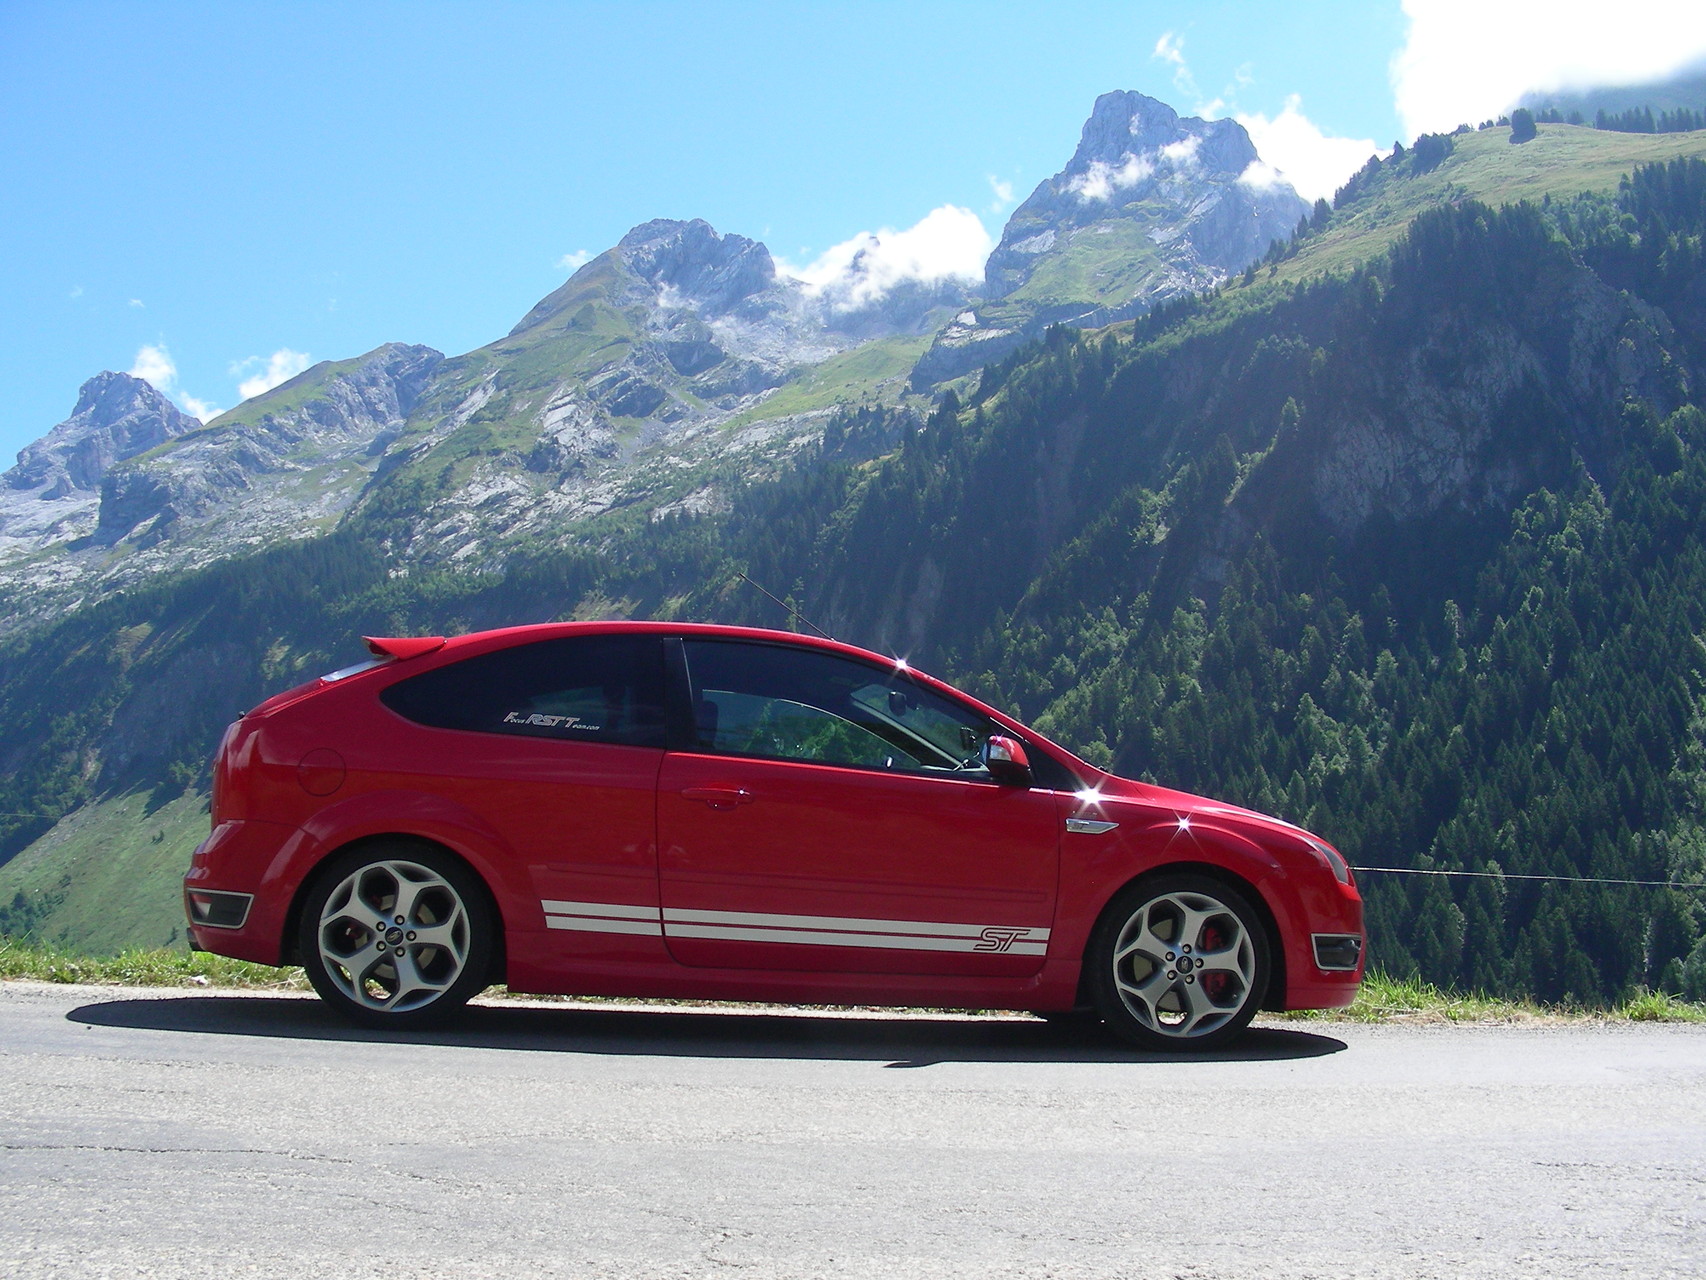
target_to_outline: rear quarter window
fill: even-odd
[[[601,742],[662,748],[665,738],[663,703],[664,674],[662,640],[651,636],[593,636],[540,641],[476,656],[400,681],[379,694],[383,704],[406,719],[432,727],[519,736]]]

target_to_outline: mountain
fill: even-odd
[[[205,425],[180,412],[151,386],[126,374],[104,373],[86,383],[73,416],[22,453],[0,493],[0,593],[14,626],[51,612],[94,588],[110,590],[281,540],[312,535],[332,527],[372,476],[442,355],[428,348],[389,344],[354,360],[321,363]]]
[[[407,566],[500,566],[518,550],[585,537],[588,520],[723,510],[733,485],[783,467],[794,452],[820,435],[837,405],[865,404],[906,411],[894,423],[928,413],[936,383],[965,374],[1055,321],[1100,325],[1225,279],[1291,230],[1304,204],[1264,166],[1236,122],[1187,119],[1140,93],[1112,93],[1099,98],[1074,158],[1013,214],[984,282],[895,278],[868,245],[832,280],[811,285],[780,272],[765,245],[699,221],[655,220],[638,226],[532,307],[504,337],[460,357],[393,343],[352,361],[322,364],[208,424],[159,441],[104,479],[93,529],[83,497],[74,538],[53,535],[71,509],[62,501],[31,510],[35,534],[0,549],[1,630],[165,573],[354,521],[382,536]]]
[[[1629,136],[1545,123],[1528,143],[1499,128],[1428,140],[1372,163],[1277,244],[1208,287],[1097,330],[1058,325],[925,398],[910,377],[947,317],[1023,297],[1056,252],[996,303],[925,291],[914,297],[810,289],[779,274],[761,245],[690,223],[649,223],[584,268],[487,349],[435,363],[334,528],[146,576],[0,635],[0,933],[31,930],[81,946],[167,939],[178,923],[166,865],[180,866],[223,721],[268,693],[354,659],[360,633],[432,633],[556,617],[652,616],[788,625],[744,573],[841,637],[897,653],[1010,707],[1098,763],[1278,813],[1331,836],[1357,864],[1469,876],[1364,874],[1377,964],[1458,986],[1603,1000],[1645,986],[1706,997],[1706,913],[1691,892],[1524,877],[1706,881],[1706,401],[1706,135]],[[94,907],[119,883],[141,886],[122,914]],[[183,436],[132,462],[149,466],[188,446]]]
[[[837,290],[816,291],[778,272],[767,248],[742,236],[720,234],[703,221],[655,220],[635,228],[539,303],[502,339],[444,364],[387,457],[386,467],[358,510],[386,523],[387,534],[414,562],[436,564],[488,558],[519,542],[553,538],[576,523],[617,508],[713,510],[721,499],[708,477],[719,465],[747,475],[792,451],[802,433],[816,432],[850,380],[864,397],[894,403],[904,395],[903,379],[935,324],[967,298],[953,282],[879,292],[860,289],[857,271]]]
[[[1210,288],[1261,256],[1272,242],[1287,238],[1310,207],[1277,172],[1262,163],[1247,133],[1237,121],[1182,118],[1168,105],[1136,92],[1110,92],[1098,98],[1074,156],[1062,171],[1041,183],[1013,214],[986,266],[983,300],[940,332],[914,377],[923,386],[963,373],[1004,354],[1054,322],[1089,327],[1131,318],[1166,300]]]
[[[116,465],[183,436],[202,424],[179,410],[149,384],[127,374],[108,372],[93,377],[82,385],[73,414],[19,454],[17,464],[0,477],[0,558],[11,561],[28,560],[53,547],[79,542],[91,536],[97,527],[102,483]]]

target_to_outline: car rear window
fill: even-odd
[[[663,705],[664,675],[662,641],[655,636],[614,636],[560,638],[515,646],[431,670],[389,686],[379,695],[386,706],[409,720],[433,727],[566,740],[583,740],[662,748],[665,737]]]

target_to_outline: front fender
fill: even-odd
[[[1062,839],[1063,886],[1074,885],[1070,896],[1063,895],[1055,931],[1064,955],[1082,957],[1098,919],[1113,897],[1138,878],[1167,869],[1195,869],[1228,876],[1248,886],[1277,925],[1281,971],[1287,975],[1297,972],[1296,963],[1307,958],[1297,944],[1301,907],[1293,877],[1275,852],[1230,826],[1211,819],[1165,815],[1135,819],[1122,815],[1117,829],[1096,835],[1070,833]],[[1069,872],[1068,859],[1078,865]]]

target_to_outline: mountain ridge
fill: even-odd
[[[14,626],[162,569],[208,563],[224,554],[382,511],[389,538],[411,565],[496,564],[520,544],[559,537],[592,517],[625,510],[713,510],[725,503],[726,476],[771,473],[822,431],[837,403],[857,401],[927,413],[936,384],[1008,349],[1055,314],[1018,299],[1030,321],[949,341],[981,302],[966,281],[879,277],[869,245],[852,256],[842,276],[813,285],[781,272],[764,244],[698,220],[659,219],[639,224],[527,311],[505,336],[458,357],[393,342],[353,361],[325,362],[203,426],[152,443],[148,455],[107,477],[97,526],[58,546],[39,538],[10,563],[0,542],[0,588]],[[1236,122],[1187,119],[1140,93],[1099,97],[1074,157],[1055,183],[1071,185],[1113,156],[1174,150],[1157,182],[1137,183],[1126,202],[1084,213],[1073,196],[1044,199],[1045,182],[1015,216],[1126,236],[1165,233],[1179,243],[1149,288],[1107,307],[1088,285],[1066,310],[1103,319],[1144,308],[1151,300],[1216,282],[1264,245],[1255,231],[1217,258],[1192,246],[1218,236],[1192,226],[1240,199],[1234,180],[1258,160]],[[1124,228],[1140,205],[1147,233]],[[1030,268],[1052,260],[1044,251],[1025,258]]]

